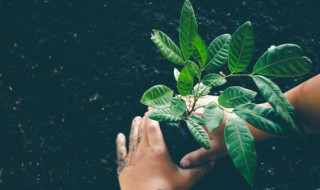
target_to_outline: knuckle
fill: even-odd
[[[155,146],[151,148],[151,152],[153,156],[154,155],[157,156],[162,155],[166,153],[166,149],[164,147],[160,146]]]

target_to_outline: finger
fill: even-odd
[[[186,183],[190,185],[191,186],[197,182],[201,177],[207,173],[212,170],[215,164],[215,161],[211,161],[194,168],[188,169],[184,169],[184,177],[183,175],[184,182],[182,183]]]
[[[133,154],[136,150],[138,145],[139,136],[138,136],[140,121],[141,123],[141,117],[137,116],[137,118],[136,116],[132,122],[130,134],[129,150],[129,154]]]
[[[140,123],[139,128],[139,143],[138,150],[140,147],[143,148],[147,146],[149,146],[149,145],[145,129],[146,118],[148,117],[147,113],[149,112],[146,112]]]
[[[180,162],[180,166],[184,168],[192,166],[200,165],[201,164],[212,160],[212,151],[209,150],[209,151],[202,148],[199,149],[188,154],[182,158]]]
[[[149,146],[159,146],[166,147],[165,144],[162,133],[160,128],[159,123],[158,121],[155,121],[151,119],[147,118],[146,121],[146,129],[148,141],[149,142]]]
[[[125,161],[127,157],[126,140],[125,136],[121,133],[119,133],[116,140],[117,148],[117,156],[118,172],[120,172],[122,170],[125,165]]]

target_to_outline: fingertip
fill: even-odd
[[[180,166],[184,168],[191,166],[190,165],[190,161],[187,159],[182,159],[180,162]]]

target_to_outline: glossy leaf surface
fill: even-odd
[[[170,109],[171,108],[167,108],[163,109],[155,109],[150,113],[149,118],[157,121],[168,122],[172,122],[181,121],[182,119],[183,118],[173,115],[173,114]]]
[[[197,124],[195,121],[191,120],[186,120],[187,126],[190,132],[195,139],[203,148],[207,149],[207,150],[211,148],[211,143],[208,135],[204,129],[203,129],[201,125]]]
[[[220,125],[224,117],[224,110],[223,110],[219,107],[218,106],[215,102],[210,102],[205,108],[205,109],[203,113],[203,118],[206,126],[209,132],[211,132]]]
[[[191,72],[192,70],[192,72],[194,75],[195,76],[200,80],[201,75],[200,77],[200,71],[198,65],[192,61],[189,60],[187,66],[188,67]]]
[[[253,187],[256,168],[257,159],[254,139],[246,125],[244,121],[234,114],[229,114],[227,118],[226,125],[224,131],[226,145],[230,156],[234,164],[243,177],[247,180],[249,184]]]
[[[233,108],[238,106],[249,102],[255,97],[257,93],[251,90],[238,86],[233,86],[224,90],[218,99],[219,104],[226,108]]]
[[[193,53],[193,44],[195,40],[198,33],[198,28],[193,8],[189,0],[185,0],[184,4],[182,8],[180,19],[180,29],[179,33],[180,43],[181,49],[184,56],[185,60],[189,60],[190,57]]]
[[[298,46],[294,44],[283,44],[267,51],[259,58],[255,66],[254,65],[253,73],[261,74],[266,76],[285,77],[289,77],[300,76],[304,75],[309,72],[312,68],[312,64],[309,58],[303,56],[302,49]]]
[[[143,95],[142,99],[140,101],[142,104],[155,108],[161,109],[170,107],[172,101],[173,95],[173,91],[169,88],[163,85],[156,85],[147,90]]]
[[[231,35],[229,34],[225,34],[220,36],[219,36],[212,41],[207,50],[208,55],[208,59],[207,64],[204,68],[205,70],[209,70],[216,69],[224,65],[228,60],[228,50],[231,38]]]
[[[200,125],[204,125],[205,124],[203,118],[199,117],[201,116],[195,115],[189,115],[188,119],[191,121],[196,123]]]
[[[193,88],[194,82],[194,78],[193,73],[188,67],[184,67],[180,73],[178,80],[178,89],[179,93],[183,96],[189,95]]]
[[[186,104],[184,100],[180,98],[176,97],[175,98],[174,97],[171,105],[170,108],[172,114],[176,116],[182,116],[184,113],[186,109]]]
[[[202,39],[200,35],[196,35],[196,37],[194,43],[194,52],[195,58],[200,64],[201,68],[203,68],[206,64],[208,56],[207,52],[207,48],[205,43],[203,39]]]
[[[163,56],[171,62],[178,65],[184,65],[184,61],[183,56],[180,50],[176,44],[164,33],[161,31],[157,30],[153,30],[153,35],[152,33],[151,39],[159,50]]]
[[[200,96],[204,96],[209,94],[210,93],[211,87],[209,87],[205,85],[202,83],[197,83],[194,87],[192,93],[193,95]]]
[[[254,47],[255,45],[253,28],[252,27],[251,22],[248,21],[238,28],[237,30],[232,37],[230,43],[228,53],[228,65],[229,69],[232,73],[239,72],[243,71],[250,63],[252,59],[254,52]]]
[[[202,83],[206,85],[207,86],[213,87],[214,86],[220,86],[226,83],[226,79],[220,75],[215,73],[210,73],[212,74],[209,74],[203,77]]]

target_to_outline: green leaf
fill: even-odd
[[[174,97],[171,105],[170,108],[172,114],[176,116],[182,116],[185,112],[186,108],[186,104],[184,100],[180,98],[176,97],[175,98]]]
[[[202,83],[207,86],[213,87],[216,86],[220,86],[226,83],[226,79],[220,75],[215,73],[210,73],[212,74],[209,74],[203,77]]]
[[[196,115],[189,115],[188,119],[192,122],[194,122],[200,125],[204,125],[205,124],[204,121],[200,116]]]
[[[176,81],[178,81],[178,80],[180,73],[178,69],[174,68],[174,76]]]
[[[228,50],[231,38],[231,35],[229,34],[226,34],[219,36],[212,41],[207,50],[208,54],[208,62],[206,66],[205,65],[204,70],[209,70],[216,69],[222,66],[227,62],[228,58]]]
[[[234,35],[232,36],[229,47],[228,56],[228,65],[229,69],[232,73],[239,72],[243,71],[250,63],[252,59],[254,52],[254,45],[255,43],[254,38],[254,34],[251,22],[248,21],[238,28]]]
[[[166,108],[170,107],[172,101],[173,95],[173,91],[169,88],[163,85],[156,85],[147,90],[143,95],[142,99],[139,101],[144,105],[160,109]]]
[[[191,72],[192,70],[192,72],[194,75],[195,76],[200,80],[201,77],[200,74],[201,76],[200,71],[198,65],[192,61],[189,60],[187,66],[188,67]]]
[[[298,46],[294,44],[283,44],[267,51],[259,58],[255,66],[254,65],[253,73],[256,73],[268,76],[283,77],[289,77],[300,76],[304,75],[309,72],[312,68],[312,63],[310,59],[301,55],[303,55],[302,49]]]
[[[208,57],[206,44],[199,34],[197,34],[194,43],[194,50],[193,52],[195,56],[195,58],[199,63],[202,69],[206,64],[207,60]]]
[[[214,102],[210,102],[205,108],[203,115],[203,118],[206,126],[209,132],[211,132],[220,125],[224,117],[224,110],[223,110]]]
[[[276,135],[282,137],[287,137],[295,133],[291,128],[284,124],[283,120],[282,119],[276,111],[269,107],[264,106],[250,103],[242,105],[241,105],[237,107],[233,110],[233,112],[243,119],[245,120],[256,128],[257,128],[268,133]]]
[[[197,25],[195,16],[194,11],[191,4],[189,0],[185,0],[181,13],[180,22],[180,30],[179,34],[180,42],[181,49],[184,56],[185,60],[189,60],[190,57],[193,53],[193,44],[195,40],[198,33],[198,27]]]
[[[197,83],[194,87],[192,93],[193,95],[198,96],[204,96],[209,94],[211,89],[212,88],[205,85],[202,83]]]
[[[171,62],[178,65],[184,65],[184,61],[183,56],[180,50],[177,46],[166,34],[161,31],[157,30],[153,30],[153,34],[151,35],[151,39],[159,50],[163,56]]]
[[[193,89],[194,81],[194,77],[192,71],[190,71],[188,67],[184,67],[181,72],[178,79],[178,89],[179,93],[183,96],[189,95],[192,89]]]
[[[203,130],[202,126],[196,123],[189,120],[186,121],[189,130],[190,132],[198,143],[204,148],[207,150],[211,148],[211,143],[208,135],[204,129]]]
[[[301,134],[302,133],[301,126],[298,125],[298,119],[296,115],[295,111],[291,105],[285,97],[278,86],[270,80],[268,78],[258,75],[254,76],[252,76],[252,77],[260,92],[262,96],[273,108],[289,126],[291,126],[296,130],[297,134]]]
[[[170,109],[171,108],[166,108],[164,109],[156,109],[154,110],[150,113],[149,118],[157,121],[168,122],[172,122],[181,121],[182,119],[181,117],[173,115],[173,114]]]
[[[233,108],[242,104],[248,103],[249,102],[255,97],[257,93],[251,90],[238,86],[233,86],[224,90],[218,99],[219,104],[226,108]]]
[[[246,125],[244,121],[234,114],[229,114],[227,118],[226,125],[224,131],[226,145],[230,156],[234,164],[243,177],[244,177],[253,188],[254,185],[254,180],[256,169],[256,165],[257,159],[255,147],[254,139]]]

